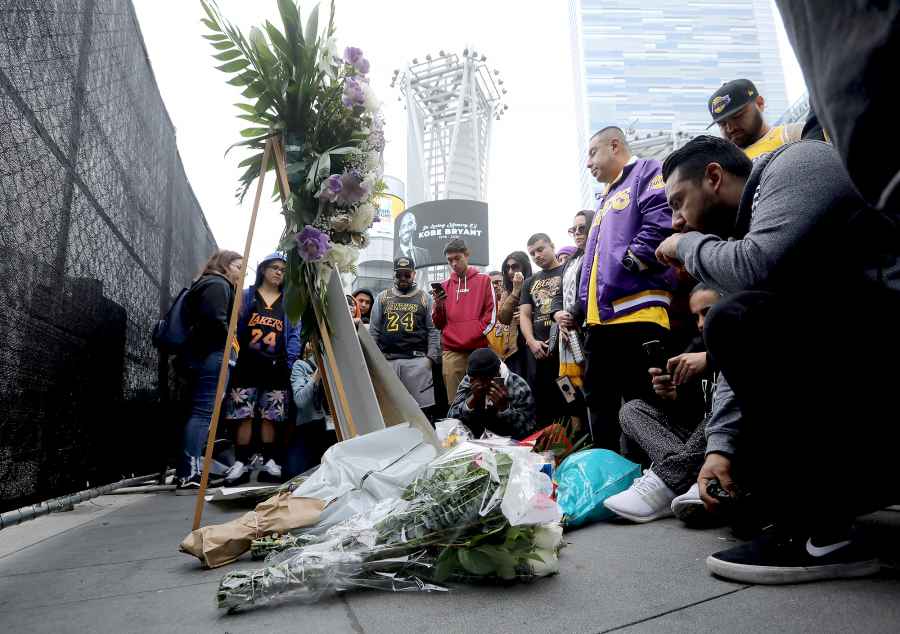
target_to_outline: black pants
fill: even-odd
[[[642,347],[643,343],[653,340],[667,341],[668,331],[657,323],[632,323],[589,327],[586,339],[586,365],[583,379],[585,397],[589,412],[593,446],[619,451],[621,431],[619,423],[619,411],[623,401],[638,399],[653,401],[654,397],[649,372],[649,361]]]
[[[534,378],[531,386],[535,402],[536,416],[539,428],[549,425],[567,415],[568,411],[567,404],[563,397],[556,380],[559,376],[559,357],[558,352],[542,360],[535,360],[535,367]],[[525,351],[530,354],[530,349]]]
[[[895,379],[900,361],[900,340],[896,332],[900,307],[895,297],[881,287],[836,283],[831,297],[844,297],[846,302],[822,313],[823,297],[783,297],[763,292],[742,292],[726,298],[713,307],[706,319],[704,333],[710,358],[732,386],[745,419],[734,460],[735,474],[753,494],[762,509],[788,528],[812,532],[848,523],[855,517],[900,500],[896,459],[900,430]]]

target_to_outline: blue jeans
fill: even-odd
[[[194,359],[188,362],[192,383],[192,396],[191,413],[186,425],[184,435],[183,451],[178,469],[178,477],[188,477],[200,471],[200,459],[205,453],[211,419],[215,404],[215,396],[223,354],[220,349],[209,354],[204,359]]]

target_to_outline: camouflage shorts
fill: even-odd
[[[257,412],[261,419],[274,422],[281,422],[287,419],[288,396],[289,390],[262,390],[255,388],[232,388],[226,400],[226,418],[230,420],[239,420],[252,419]]]

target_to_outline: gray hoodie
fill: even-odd
[[[733,236],[727,240],[697,232],[684,234],[678,244],[677,255],[694,278],[726,294],[749,290],[792,292],[834,279],[826,266],[833,265],[837,271],[853,242],[842,239],[849,220],[864,207],[835,151],[830,145],[816,141],[802,141],[787,145],[757,160],[746,185],[738,211]],[[707,424],[707,452],[734,453],[741,417],[733,392],[720,372],[710,420]]]

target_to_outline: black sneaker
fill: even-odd
[[[830,579],[865,577],[877,573],[880,568],[878,560],[862,546],[852,540],[842,541],[834,544],[814,546],[808,537],[792,537],[771,529],[749,543],[716,553],[707,558],[706,565],[711,574],[737,582],[769,585],[807,582]]]

